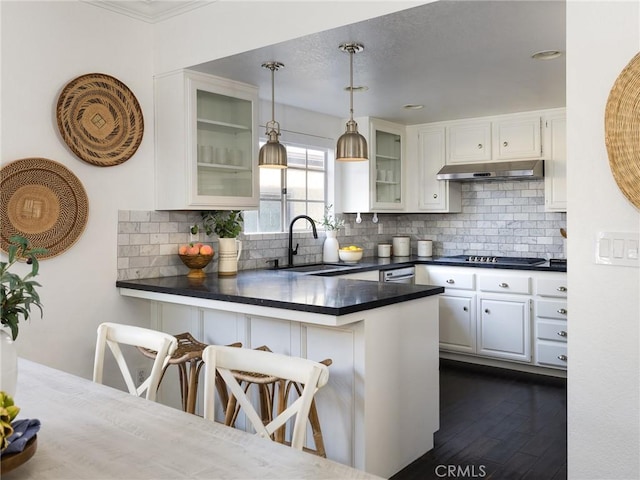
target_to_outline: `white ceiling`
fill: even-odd
[[[441,0],[429,4],[191,67],[196,70],[259,86],[261,98],[271,100],[271,73],[260,65],[266,61],[277,60],[286,66],[276,73],[276,102],[343,118],[348,117],[349,56],[337,48],[344,42],[360,42],[366,49],[354,57],[354,85],[365,85],[369,90],[354,93],[355,116],[372,116],[400,123],[411,124],[565,106],[565,55],[553,60],[537,61],[530,59],[534,52],[551,49],[565,51],[565,0]],[[211,3],[216,0],[139,0],[131,1],[83,0],[92,4],[153,23]],[[424,104],[422,110],[406,110],[401,107],[406,104]]]
[[[509,0],[495,1],[474,0],[460,1],[441,0],[436,2],[388,15],[194,66],[196,70],[259,86],[261,98],[271,100],[271,72],[261,67],[262,62],[274,60],[284,63],[286,67],[275,73],[276,102],[344,118],[348,117],[349,55],[337,49],[342,42],[359,42],[365,44],[364,52],[354,55],[354,85],[365,85],[370,89],[354,94],[355,116],[373,116],[400,123],[411,124],[565,106],[565,56],[552,60],[542,61],[530,59],[534,52],[551,49],[565,51],[565,2],[560,0],[544,1]],[[406,110],[401,107],[406,104],[424,104],[422,110]]]

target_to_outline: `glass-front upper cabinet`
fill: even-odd
[[[356,119],[360,132],[367,140],[369,152],[369,162],[338,162],[337,169],[340,179],[342,204],[339,211],[353,213],[357,212],[361,213],[383,211],[403,211],[405,204],[405,170],[404,147],[405,130],[404,126],[378,119],[366,117]]]
[[[375,186],[372,193],[374,208],[387,209],[401,208],[403,204],[403,169],[403,157],[402,153],[403,135],[401,131],[380,124],[372,119],[371,126],[372,139],[376,139],[372,143],[370,155],[374,162]]]
[[[257,164],[257,87],[191,71],[182,71],[155,78],[156,107],[156,187],[157,209],[226,209],[257,208],[259,195]]]

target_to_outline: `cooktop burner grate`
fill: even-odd
[[[456,255],[452,256],[442,257],[437,260],[442,261],[456,263],[474,263],[489,264],[512,265],[523,265],[527,266],[543,264],[546,260],[543,258],[519,257],[484,256],[468,255]]]

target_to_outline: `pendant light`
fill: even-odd
[[[284,64],[276,61],[270,61],[262,64],[262,67],[271,70],[272,90],[272,120],[266,123],[266,134],[268,137],[267,143],[262,146],[259,152],[259,159],[258,166],[266,168],[277,168],[282,169],[287,168],[287,152],[285,146],[279,143],[278,138],[280,135],[280,128],[279,123],[275,121],[275,103],[274,72],[284,67]]]
[[[350,54],[350,118],[346,125],[346,132],[337,140],[336,155],[336,160],[341,161],[364,161],[368,160],[367,144],[366,140],[358,131],[357,123],[353,120],[353,54],[363,51],[364,47],[362,44],[354,43],[347,43],[339,46],[340,50]]]

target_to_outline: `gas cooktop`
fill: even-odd
[[[454,255],[454,256],[437,257],[437,261],[450,263],[465,264],[471,263],[476,264],[487,264],[517,266],[532,266],[541,264],[547,261],[543,258],[519,257],[484,256],[466,255]]]

